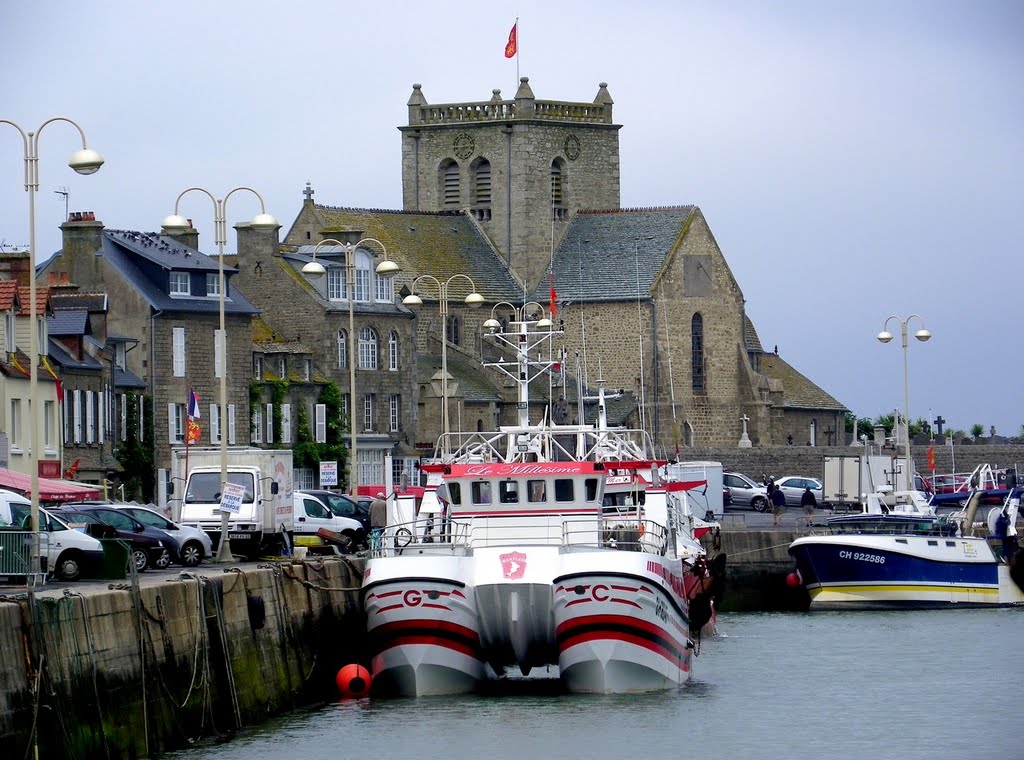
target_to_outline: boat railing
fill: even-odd
[[[436,450],[439,461],[515,463],[525,461],[640,461],[651,459],[654,448],[648,432],[637,429],[602,429],[591,426],[571,425],[550,425],[542,427],[519,428],[509,427],[497,432],[456,432],[444,434],[439,437]]]
[[[443,520],[426,518],[388,526],[378,538],[371,536],[369,556],[374,558],[403,555],[411,551],[420,554],[464,554],[471,548],[519,544],[526,545],[560,545],[568,547],[603,548],[664,554],[668,545],[668,532],[665,527],[651,520],[625,520],[620,517],[609,519],[566,519],[560,516],[547,518],[503,520],[492,518],[460,520],[456,518]]]

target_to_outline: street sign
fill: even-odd
[[[238,513],[245,493],[245,488],[243,485],[229,482],[225,486],[220,503],[220,510],[225,512]]]
[[[320,487],[334,486],[338,485],[338,461],[320,461]]]

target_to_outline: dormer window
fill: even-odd
[[[171,271],[169,277],[169,292],[171,296],[190,296],[190,291],[189,274],[186,272]]]
[[[253,369],[254,379],[259,380],[263,380],[264,378],[263,356],[255,356],[253,359]]]
[[[277,358],[278,370],[278,377],[283,379],[287,377],[286,372],[286,360],[283,356]]]
[[[10,355],[16,351],[15,332],[15,316],[13,312],[6,312],[5,317],[6,343],[6,350]]]
[[[312,360],[308,358],[304,360],[304,381],[310,381],[312,376]]]
[[[48,329],[47,320],[44,316],[43,318],[37,318],[38,340],[38,348],[40,355],[44,355],[48,354]]]
[[[115,346],[115,364],[118,369],[126,370],[126,355],[127,351],[125,343],[117,343]]]
[[[206,295],[210,297],[218,297],[220,294],[220,277],[218,273],[208,273],[206,277]]]

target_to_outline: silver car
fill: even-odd
[[[149,508],[131,504],[115,504],[107,505],[129,513],[137,520],[145,525],[157,528],[168,533],[179,545],[179,560],[182,565],[188,567],[194,567],[212,555],[212,541],[206,532],[193,527],[177,524],[170,520],[162,514]]]
[[[743,474],[726,471],[723,475],[723,485],[729,491],[732,505],[746,507],[748,506],[759,512],[766,512],[770,509],[765,486],[758,484]]]
[[[816,500],[816,504],[820,507],[823,503],[823,484],[819,479],[802,476],[786,476],[775,480],[776,486],[782,490],[787,506],[800,506],[805,489],[810,488]]]

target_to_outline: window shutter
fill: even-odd
[[[185,373],[185,328],[181,327],[172,328],[173,374],[176,377],[184,377]]]
[[[216,444],[220,442],[220,407],[216,404],[210,404],[210,439],[212,444]]]
[[[326,443],[326,404],[316,404],[315,409],[315,440],[319,443]]]
[[[221,329],[214,329],[214,336],[215,360],[214,375],[216,379],[221,377],[223,343]]]
[[[64,443],[67,444],[72,440],[71,432],[72,412],[73,403],[71,390],[65,388],[63,392],[63,402],[62,409],[64,428]]]
[[[82,391],[77,389],[74,392],[74,443],[79,445],[82,441]]]
[[[171,445],[177,443],[176,432],[176,405],[172,403],[168,403],[167,407],[168,415],[168,441]]]
[[[120,412],[121,424],[120,428],[121,432],[120,437],[121,441],[126,441],[127,435],[127,394],[120,394]]]
[[[274,442],[273,425],[273,404],[269,402],[266,406],[266,442],[269,444]]]
[[[98,415],[99,421],[97,433],[98,443],[102,444],[105,440],[105,430],[107,426],[107,393],[101,390],[98,394],[98,401],[99,413]]]
[[[253,411],[251,426],[251,438],[253,443],[262,443],[263,439],[263,426],[262,411],[261,407],[256,406]]]
[[[292,443],[291,427],[290,404],[282,404],[282,443]]]
[[[137,433],[139,442],[144,441],[145,437],[144,433],[145,423],[145,396],[141,394],[137,394],[138,420],[138,428]]]
[[[236,441],[236,408],[234,404],[230,404],[228,407],[228,445],[235,445]]]

